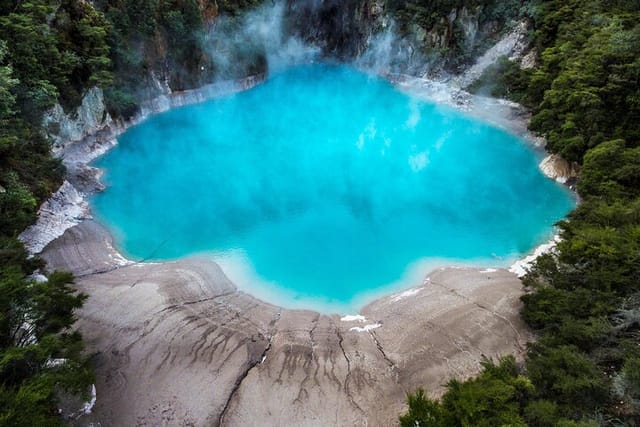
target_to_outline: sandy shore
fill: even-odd
[[[42,255],[51,268],[70,270],[77,276],[77,287],[90,296],[80,314],[79,328],[94,359],[97,373],[97,402],[93,414],[78,421],[79,426],[98,421],[104,426],[143,425],[243,426],[248,425],[352,425],[393,426],[404,405],[405,392],[424,386],[434,397],[442,392],[442,386],[451,378],[466,378],[479,372],[482,356],[495,357],[506,354],[522,355],[527,341],[532,339],[519,317],[521,284],[516,275],[502,269],[448,268],[435,271],[420,286],[375,301],[364,307],[358,317],[328,316],[309,311],[283,309],[263,302],[237,290],[215,263],[200,257],[165,263],[126,263],[113,248],[110,234],[94,221],[87,220],[71,228],[45,248]]]
[[[74,272],[78,289],[90,296],[79,315],[78,326],[85,338],[88,352],[94,356],[97,376],[97,403],[92,414],[77,420],[77,426],[98,422],[103,426],[189,426],[304,425],[393,426],[404,407],[406,393],[422,386],[433,396],[439,396],[449,378],[463,379],[479,373],[482,356],[495,358],[507,354],[523,355],[527,341],[532,339],[519,316],[522,285],[517,276],[504,269],[448,268],[437,270],[414,288],[370,302],[358,315],[326,315],[311,311],[286,309],[268,304],[238,290],[215,263],[202,257],[162,263],[132,263],[115,251],[110,233],[91,219],[84,195],[101,190],[100,172],[87,163],[116,144],[114,137],[126,127],[120,125],[68,145],[61,153],[69,172],[68,181],[47,206],[40,222],[25,233],[27,246],[47,260],[49,268]],[[210,87],[207,93],[176,94],[150,109],[150,113],[211,97],[215,92]]]

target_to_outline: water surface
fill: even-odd
[[[508,133],[444,107],[409,97],[384,80],[344,67],[317,64],[294,68],[270,78],[266,83],[248,91],[158,115],[127,131],[119,140],[120,144],[97,163],[107,171],[108,190],[93,199],[97,216],[114,230],[119,248],[132,259],[158,260],[173,259],[196,253],[211,253],[240,287],[285,306],[301,306],[332,310],[355,309],[367,295],[390,291],[392,287],[417,285],[423,270],[436,264],[467,263],[502,266],[549,238],[553,224],[574,207],[571,195],[563,188],[542,176],[537,167],[538,157],[525,142]]]

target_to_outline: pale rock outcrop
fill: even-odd
[[[457,18],[460,25],[464,33],[465,37],[464,43],[469,50],[475,45],[479,30],[479,17],[482,11],[482,6],[478,6],[471,11],[465,7],[462,8]]]
[[[467,87],[479,78],[487,68],[495,63],[500,57],[505,56],[512,60],[520,59],[524,54],[529,45],[528,38],[529,25],[526,21],[522,21],[515,26],[510,32],[482,55],[477,60],[469,69],[460,76],[454,79],[454,83],[463,88]]]
[[[532,49],[522,57],[520,61],[520,67],[525,70],[534,68],[536,66],[537,58],[537,51],[536,49]]]
[[[43,203],[39,210],[37,222],[20,234],[19,239],[23,242],[30,253],[40,253],[48,243],[61,236],[68,229],[75,225],[79,224],[82,220],[90,217],[88,204],[83,197],[68,181],[64,181],[59,190],[53,194],[51,198]]]
[[[95,133],[103,129],[112,123],[112,119],[106,110],[103,93],[101,89],[97,87],[93,87],[87,91],[83,98],[80,106],[72,113],[66,114],[60,104],[56,104],[44,117],[43,124],[48,136],[53,143],[52,152],[57,156],[61,156],[66,146],[74,142],[80,141],[87,136]]]
[[[564,159],[559,154],[550,154],[542,160],[542,161],[539,165],[540,170],[544,173],[544,175],[560,183],[566,183],[571,179],[577,178],[578,174],[578,167],[575,163],[571,163]]]
[[[539,246],[530,254],[524,258],[520,259],[509,267],[508,271],[516,275],[520,278],[524,277],[530,270],[534,266],[537,259],[541,255],[554,252],[557,245],[561,240],[560,235],[556,235],[546,243]]]
[[[90,216],[90,210],[83,193],[100,191],[104,188],[100,181],[101,171],[86,164],[105,152],[117,143],[113,137],[104,138],[103,134],[111,129],[114,123],[106,109],[103,92],[99,87],[93,87],[86,92],[79,107],[73,112],[66,114],[60,104],[56,104],[43,118],[43,127],[52,143],[53,156],[60,157],[67,168],[67,178],[56,192],[39,209],[37,222],[20,234],[19,238],[31,254],[38,254],[52,241],[59,237],[67,230]]]

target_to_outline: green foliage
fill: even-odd
[[[453,380],[448,383],[446,392],[440,403],[426,398],[422,389],[413,394],[407,396],[408,412],[400,417],[401,426],[451,426],[455,425],[466,426],[526,426],[522,413],[523,407],[534,391],[534,387],[526,377],[519,375],[515,360],[512,356],[504,357],[497,365],[488,359],[483,362],[483,371],[477,378],[464,382]]]
[[[107,110],[115,117],[121,117],[125,119],[128,119],[135,115],[139,106],[139,101],[133,94],[127,91],[112,87],[110,87],[105,92],[105,102]]]
[[[640,174],[638,86],[640,28],[637,23],[640,12],[639,4],[592,1],[544,1],[536,16],[536,44],[541,53],[539,66],[531,75],[526,95],[533,103],[535,113],[530,127],[547,135],[550,149],[583,164],[578,188],[583,201],[567,220],[559,223],[562,240],[555,253],[540,257],[524,282],[532,292],[523,297],[523,318],[542,335],[528,354],[527,371],[541,399],[554,403],[557,413],[578,420],[600,412],[600,418],[632,423],[638,420],[638,408],[633,406],[632,386],[627,377],[626,363],[633,365],[637,352],[638,326],[633,320],[640,301],[636,297],[640,276]]]
[[[261,4],[263,2],[260,0],[221,0],[217,2],[220,12],[232,15],[237,15],[248,9],[255,7]]]
[[[12,91],[18,85],[19,81],[13,77],[13,70],[11,66],[7,65],[2,65],[0,68],[0,124],[4,124],[9,119],[15,115],[15,103],[16,101],[15,96]],[[0,64],[3,63],[7,53],[6,43],[0,39]]]
[[[26,2],[3,2],[0,9],[0,235],[14,237],[34,220],[38,205],[59,186],[63,172],[60,162],[51,158],[49,142],[41,135],[40,125],[42,112],[56,101],[67,103],[77,102],[82,91],[90,84],[109,82],[110,77],[104,18],[88,2],[34,0]]]
[[[576,347],[563,345],[557,346],[547,346],[543,344],[536,344],[530,349],[527,362],[527,372],[539,395],[552,400],[560,405],[565,405],[569,413],[581,410],[587,412],[601,402],[606,402],[608,389],[603,373],[597,367],[586,355],[581,353]]]
[[[402,427],[431,426],[441,425],[444,422],[443,418],[444,414],[442,409],[438,402],[428,399],[425,394],[423,389],[418,389],[415,393],[407,395],[408,412],[405,414],[400,416],[399,420]]]
[[[32,223],[35,219],[35,214],[37,206],[37,202],[33,195],[25,185],[19,181],[17,174],[11,172],[4,178],[4,192],[0,193],[0,228],[10,235],[16,235],[23,230],[26,224]]]
[[[559,418],[559,414],[557,406],[554,402],[547,400],[536,400],[529,402],[524,411],[524,417],[528,425],[540,427],[554,427]]]
[[[27,279],[20,265],[3,262],[0,268],[0,403],[0,425],[14,426],[41,425],[62,425],[55,409],[59,390],[82,394],[92,381],[92,375],[82,354],[82,346],[80,334],[69,330],[75,320],[74,311],[79,308],[86,297],[77,293],[72,286],[72,276],[67,273],[52,273],[46,282],[37,282]]]
[[[627,8],[625,13],[618,12],[606,2],[593,0],[587,1],[545,1],[538,16],[536,38],[541,54],[541,65],[536,77],[536,85],[548,88],[544,93],[536,92],[538,105],[532,123],[532,129],[547,134],[550,149],[561,154],[569,160],[580,161],[587,151],[606,140],[619,139],[636,142],[639,137],[637,124],[640,117],[640,88],[637,76],[640,69],[640,26],[635,18],[639,11]]]
[[[41,113],[59,99],[68,105],[78,102],[82,90],[90,84],[105,83],[110,82],[110,61],[108,57],[109,48],[106,41],[107,24],[103,16],[87,2],[79,2],[68,0],[60,3],[50,0],[32,0],[27,2],[8,2],[15,3],[13,8],[7,8],[8,13],[0,15],[0,39],[5,40],[7,45],[7,57],[20,81],[16,89],[17,100],[23,107],[23,116],[35,120],[39,118]]]
[[[64,68],[73,66],[74,56],[70,54],[64,55],[58,50],[55,36],[46,22],[47,16],[54,12],[53,6],[38,2],[23,4],[19,11],[0,17],[0,38],[6,40],[9,47],[9,59],[17,74],[23,78],[17,94],[21,103],[27,105],[29,110],[35,110],[39,112],[53,105],[58,95],[56,83],[61,84],[64,79]],[[50,67],[44,64],[52,64]]]
[[[416,23],[427,29],[431,28],[440,21],[446,18],[449,13],[454,9],[458,10],[465,8],[469,10],[473,10],[479,7],[484,10],[481,18],[485,21],[491,20],[504,21],[517,15],[522,12],[523,2],[516,0],[505,1],[491,0],[433,0],[429,1],[411,0],[386,0],[387,9],[397,17],[402,22]]]
[[[619,139],[602,143],[587,152],[584,158],[583,178],[580,182],[580,191],[591,196],[604,198],[609,201],[625,198],[634,198],[640,196],[640,147],[632,148],[627,148],[624,140]]]
[[[640,357],[635,356],[630,358],[625,361],[622,373],[625,377],[627,384],[628,391],[634,400],[640,400]]]
[[[613,386],[615,405],[620,411],[636,413],[640,410],[640,357],[636,356],[631,356],[623,363],[623,368],[613,380]]]
[[[16,118],[8,121],[8,127],[4,129],[4,137],[0,137],[3,142],[0,146],[0,199],[0,235],[15,236],[33,221],[39,204],[59,186],[64,171],[60,161],[51,157],[49,144],[38,129]]]
[[[109,49],[106,38],[109,28],[103,15],[88,2],[34,0],[25,2],[9,1],[0,3],[0,426],[29,426],[62,425],[57,409],[60,392],[85,393],[93,380],[82,351],[81,336],[71,330],[76,311],[86,298],[73,289],[71,274],[53,272],[44,283],[27,279],[34,270],[43,267],[43,261],[28,258],[25,249],[15,237],[35,220],[38,207],[60,185],[64,171],[60,161],[52,158],[49,143],[41,133],[42,112],[58,101],[69,107],[78,103],[81,95],[90,85],[109,84],[111,80]]]

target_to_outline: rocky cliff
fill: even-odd
[[[43,125],[48,137],[54,143],[52,148],[54,155],[59,155],[67,144],[79,141],[89,135],[93,134],[110,125],[113,121],[111,117],[106,110],[102,88],[93,87],[86,92],[82,100],[81,105],[72,112],[66,114],[60,104],[55,105],[44,117],[43,121]]]
[[[182,30],[183,44],[161,18],[157,18],[156,35],[135,46],[123,36],[122,44],[144,60],[145,76],[124,76],[123,90],[134,94],[140,101],[171,90],[182,90],[199,86],[220,79],[234,79],[267,71],[269,54],[275,56],[293,46],[318,49],[325,58],[343,61],[359,60],[365,65],[376,64],[381,71],[422,76],[427,73],[431,75],[459,73],[526,17],[521,5],[529,0],[508,0],[500,3],[494,0],[442,1],[435,5],[421,6],[410,1],[401,2],[386,0],[275,0],[247,7],[242,14],[231,16],[228,10],[212,6],[209,2],[200,2],[197,21],[205,23],[190,34]],[[186,55],[184,45],[194,43],[194,53]],[[133,77],[140,81],[136,86]],[[180,15],[187,17],[187,10]]]
[[[478,0],[463,3],[452,1],[450,6],[440,5],[431,8],[415,5],[409,2],[394,6],[394,2],[378,0],[367,0],[347,2],[336,0],[286,0],[283,31],[290,36],[297,37],[321,48],[325,56],[345,61],[363,57],[369,61],[383,59],[390,71],[418,75],[426,73],[437,74],[443,71],[458,72],[472,63],[474,58],[482,54],[512,28],[516,27],[527,17],[518,1],[494,2],[490,0]],[[526,38],[526,32],[521,35]]]
[[[381,0],[344,1],[340,0],[306,0],[302,1],[286,0],[283,31],[288,35],[300,38],[304,41],[321,47],[325,55],[341,59],[352,59],[362,55],[369,45],[372,36],[383,29],[386,25],[385,18],[385,2]]]

